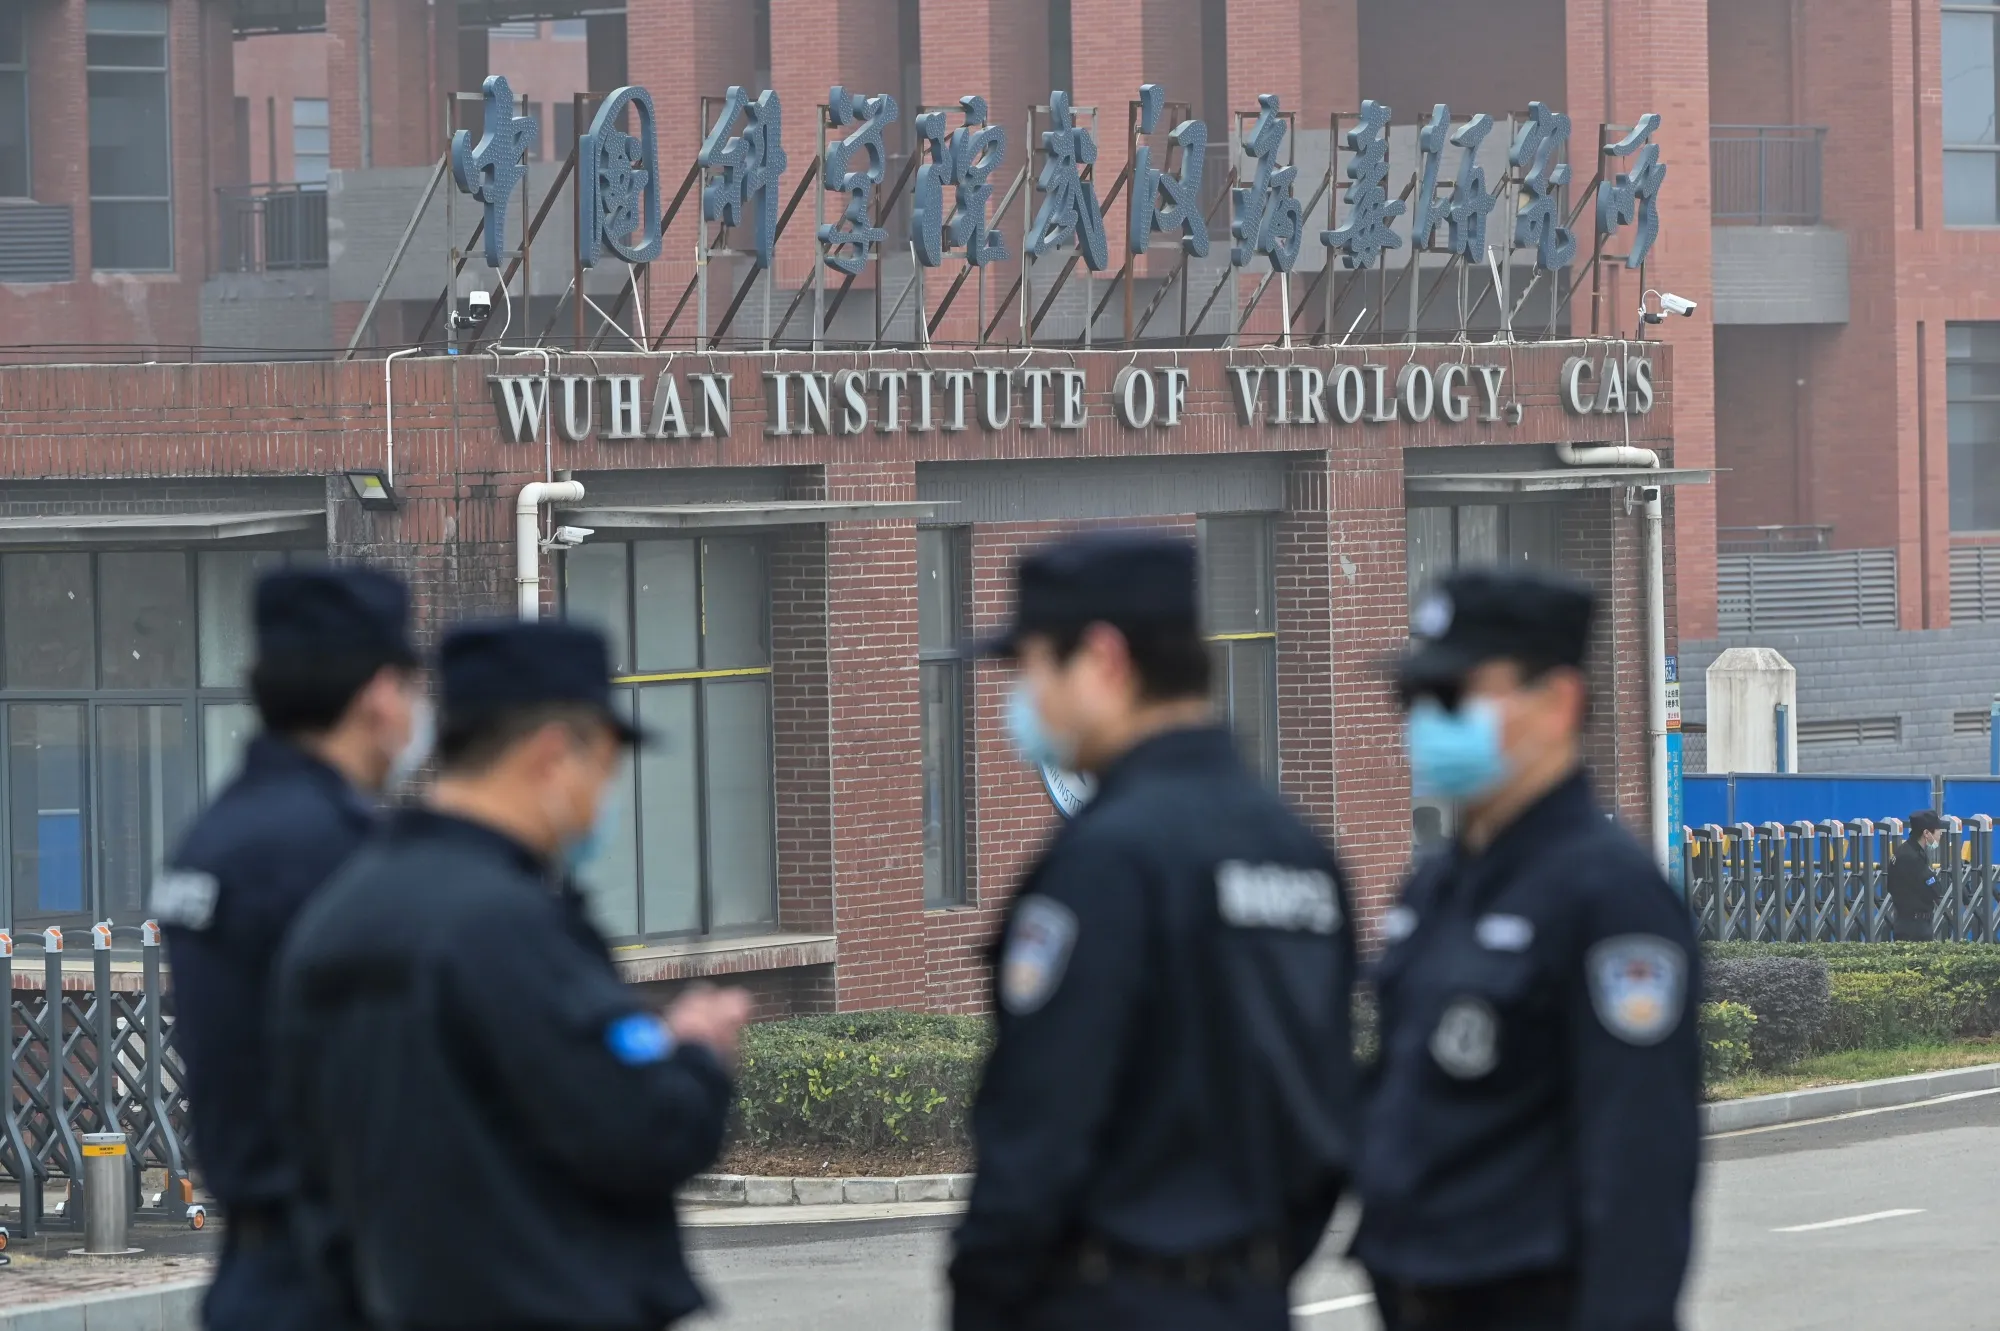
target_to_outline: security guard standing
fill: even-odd
[[[1935,918],[1941,894],[1931,852],[1941,842],[1945,824],[1934,810],[1924,809],[1911,814],[1909,836],[1896,850],[1887,874],[1887,889],[1895,908],[1894,941],[1933,941],[1935,934]]]
[[[1097,777],[1095,798],[1059,830],[1017,888],[996,957],[997,1039],[973,1111],[978,1176],[950,1266],[956,1331],[1014,1328],[1166,1331],[1289,1326],[1287,1284],[1319,1243],[1349,1167],[1353,1074],[1349,1012],[1354,961],[1344,881],[1328,848],[1239,761],[1231,736],[1210,719],[1208,650],[1198,627],[1193,546],[1148,534],[1080,536],[1026,558],[1017,569],[1018,610],[1010,630],[982,650],[1012,659],[1018,671],[1007,724],[1024,758]]]
[[[152,907],[164,930],[174,983],[176,1044],[186,1065],[194,1142],[206,1186],[223,1204],[226,1224],[222,1256],[203,1310],[210,1331],[299,1331],[342,1324],[336,1292],[315,1288],[296,1252],[298,1216],[291,1202],[296,1180],[270,1106],[271,1065],[264,1026],[272,968],[281,939],[305,902],[360,844],[375,822],[369,796],[421,760],[425,729],[408,626],[408,595],[401,581],[366,568],[280,570],[262,579],[253,596],[256,660],[248,683],[264,729],[248,748],[241,773],[193,824],[154,890]]]
[[[680,1249],[673,1201],[676,1188],[717,1156],[731,1089],[725,1067],[749,1007],[742,991],[690,990],[661,1018],[619,981],[606,948],[565,877],[606,845],[614,802],[608,788],[638,733],[612,707],[608,653],[600,634],[560,623],[505,623],[459,628],[442,643],[438,774],[425,808],[404,810],[304,912],[279,962],[275,1020],[281,1099],[304,1153],[303,1192],[349,1239],[360,1307],[369,1325],[392,1331],[559,1331],[653,1331],[701,1306]]]
[[[1690,918],[1647,852],[1593,800],[1579,747],[1589,697],[1584,668],[1595,602],[1589,589],[1556,576],[1494,570],[1453,573],[1412,615],[1417,642],[1398,670],[1416,793],[1460,802],[1458,839],[1421,862],[1384,924],[1387,946],[1376,967],[1382,1049],[1365,1095],[1356,1181],[1364,1212],[1353,1250],[1371,1274],[1389,1331],[1671,1331],[1689,1255],[1698,1153],[1697,955]]]

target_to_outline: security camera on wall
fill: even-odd
[[[493,303],[491,293],[483,289],[475,289],[466,294],[464,311],[453,311],[449,318],[453,327],[459,329],[475,329],[484,325],[491,315]]]
[[[1661,309],[1665,314],[1691,317],[1697,308],[1697,302],[1671,293],[1663,293],[1660,298]]]

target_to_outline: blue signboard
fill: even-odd
[[[1683,737],[1681,727],[1681,698],[1677,654],[1665,657],[1666,786],[1668,839],[1668,876],[1677,886],[1681,886],[1684,815],[1683,774]]]

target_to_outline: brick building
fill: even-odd
[[[412,574],[425,630],[513,605],[517,493],[560,473],[584,486],[543,516],[593,535],[539,559],[544,609],[604,623],[620,644],[620,697],[675,738],[629,777],[627,843],[591,887],[634,980],[751,975],[768,1009],[978,1003],[979,952],[1016,869],[1056,818],[1045,784],[1006,751],[998,672],[957,662],[952,644],[1003,616],[1007,564],[1019,549],[1083,521],[1139,521],[1199,538],[1221,703],[1252,761],[1341,842],[1372,916],[1432,812],[1414,810],[1378,662],[1401,643],[1414,590],[1451,563],[1495,558],[1572,567],[1606,589],[1593,754],[1607,795],[1636,826],[1648,820],[1643,524],[1630,472],[1564,460],[1566,444],[1654,449],[1668,485],[1667,646],[1718,640],[1716,502],[1716,435],[1717,387],[1737,371],[1707,313],[1729,309],[1710,204],[1709,10],[1687,3],[1428,0],[1088,0],[1009,2],[628,0],[626,11],[476,0],[36,0],[0,11],[0,98],[14,96],[29,132],[3,137],[0,215],[0,316],[15,333],[0,374],[0,854],[9,865],[3,922],[20,929],[141,913],[152,866],[203,790],[226,776],[244,734],[242,589],[258,567],[287,559],[371,556]],[[501,247],[531,256],[504,284],[477,260],[452,280],[448,246],[466,247],[478,206],[436,176],[447,120],[477,130],[480,79],[498,72],[543,107],[632,82],[656,95],[663,199],[671,199],[706,130],[701,101],[737,83],[783,95],[797,209],[761,279],[739,252],[696,256],[691,207],[647,269],[573,266],[575,208],[552,109]],[[1404,243],[1376,272],[1346,273],[1317,237],[1348,218],[1328,162],[1363,98],[1392,105],[1390,198],[1413,171],[1419,115],[1437,102],[1500,120],[1477,161],[1503,182],[1510,126],[1537,100],[1570,114],[1579,257],[1548,274],[1496,224],[1489,264],[1453,264]],[[1014,257],[960,286],[906,255],[907,204],[881,203],[891,241],[845,296],[816,286],[813,109],[835,84],[897,97],[884,191],[919,147],[912,113],[982,95],[1015,154],[994,179],[994,218]],[[1112,260],[1065,283],[1061,256],[1021,265],[1030,180],[1000,209],[1051,87],[1092,109]],[[1123,272],[1125,108],[1148,81],[1175,104],[1152,149],[1182,115],[1208,122],[1209,256],[1184,260],[1169,240]],[[1288,282],[1229,265],[1229,172],[1250,173],[1234,134],[1265,93],[1287,109],[1306,242]],[[1657,110],[1669,179],[1646,279],[1590,257],[1597,128]],[[1896,539],[1947,563],[1946,529],[1911,491]],[[1697,298],[1701,316],[1638,327],[1642,285]],[[445,332],[475,284],[495,297],[486,327]],[[393,480],[393,504],[364,503],[356,468]],[[295,186],[233,211],[236,186]],[[1755,225],[1756,242],[1782,249],[1793,233]]]

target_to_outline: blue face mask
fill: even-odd
[[[1008,700],[1006,723],[1010,740],[1023,759],[1032,766],[1053,766],[1067,770],[1074,759],[1074,748],[1049,733],[1042,723],[1031,693],[1025,681],[1016,681]]]
[[[618,802],[613,792],[608,789],[601,794],[595,817],[590,828],[567,844],[562,851],[564,864],[571,874],[582,874],[603,857],[611,848],[619,827]]]
[[[1406,722],[1406,739],[1411,765],[1413,789],[1417,796],[1455,800],[1475,799],[1491,792],[1505,780],[1509,772],[1500,742],[1500,715],[1491,703],[1475,699],[1465,700],[1455,712],[1447,712],[1435,700],[1423,699],[1411,706]]]

